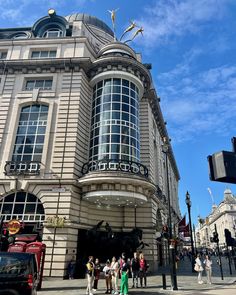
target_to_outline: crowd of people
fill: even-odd
[[[108,259],[104,267],[102,267],[97,257],[94,262],[93,256],[89,256],[89,259],[86,265],[87,287],[86,294],[91,295],[97,291],[101,272],[105,273],[104,274],[105,282],[106,289],[105,294],[114,294],[127,295],[129,287],[128,285],[128,281],[130,274],[132,277],[132,288],[147,287],[147,273],[148,265],[143,253],[139,253],[135,252],[132,259],[128,259],[124,252],[118,260],[115,256],[110,260]]]

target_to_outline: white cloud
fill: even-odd
[[[236,66],[232,66],[224,65],[199,72],[195,74],[190,71],[190,65],[186,59],[184,63],[179,65],[174,69],[169,72],[161,74],[158,78],[158,93],[162,97],[161,102],[164,116],[168,123],[168,129],[172,138],[177,142],[194,139],[197,135],[216,134],[220,134],[224,135],[232,133],[235,128],[236,114]]]
[[[214,19],[220,19],[225,12],[227,0],[199,0],[195,1],[191,0],[160,0],[153,2],[155,3],[153,7],[148,6],[144,12],[144,16],[140,19],[135,21],[144,27],[144,39],[140,40],[141,38],[136,39],[136,42],[142,42],[147,48],[160,46],[167,42],[172,42],[172,38],[176,36],[181,36],[190,32],[193,33],[197,33],[205,22]]]
[[[68,7],[68,2],[70,2],[70,6],[74,9],[79,11],[88,1],[95,2],[95,0],[69,0],[71,1],[65,0],[39,0],[41,1],[35,0],[0,0],[0,17],[3,21],[7,19],[13,22],[15,26],[30,26],[38,19],[43,16],[47,14],[47,10],[50,8],[61,10],[66,7]],[[16,4],[17,1],[17,6]]]

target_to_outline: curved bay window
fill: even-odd
[[[137,86],[133,83],[125,79],[115,78],[111,78],[99,82],[94,86],[93,95],[92,120],[92,126],[90,148],[90,161],[111,160],[114,164],[114,169],[116,164],[121,161],[128,163],[129,161],[136,162],[140,162],[139,131],[139,91]]]
[[[43,206],[40,200],[34,195],[30,193],[26,192],[15,192],[5,197],[1,200],[0,201],[0,215],[4,217],[2,218],[6,221],[10,221],[8,220],[15,219],[22,220],[28,222],[40,222],[45,220],[45,214]]]
[[[48,112],[48,106],[36,104],[32,104],[24,107],[21,110],[17,132],[16,138],[13,151],[12,160],[6,163],[5,170],[7,174],[22,173],[39,173],[40,167],[40,163],[42,156],[47,122]]]

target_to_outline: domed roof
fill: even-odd
[[[82,21],[87,24],[90,25],[92,25],[104,31],[112,36],[114,36],[114,34],[110,27],[105,23],[99,19],[93,16],[87,14],[81,13],[74,13],[76,14],[72,14],[65,17],[69,23],[75,21]]]

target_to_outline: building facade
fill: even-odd
[[[80,260],[91,254],[103,257],[108,254],[105,243],[113,241],[115,251],[125,249],[134,235],[137,240],[136,246],[141,247],[150,263],[151,269],[156,268],[162,254],[162,249],[156,240],[164,224],[168,222],[167,198],[170,197],[172,219],[173,225],[177,223],[180,217],[178,194],[179,173],[170,143],[167,160],[162,150],[163,138],[169,138],[149,69],[141,60],[141,56],[126,44],[114,40],[113,32],[105,23],[95,17],[83,14],[74,14],[66,17],[58,16],[52,8],[47,15],[36,21],[32,27],[0,29],[0,164],[0,212],[4,219],[5,224],[14,218],[23,222],[21,233],[26,234],[36,233],[47,246],[44,275],[64,277],[68,261],[75,255]],[[124,235],[127,244],[117,245]],[[138,227],[142,232],[134,232]],[[168,182],[166,176],[168,167]]]
[[[215,249],[217,245],[213,242],[211,240],[215,231],[215,224],[217,229],[219,241],[219,245],[223,250],[226,246],[225,229],[228,229],[231,233],[232,238],[236,238],[236,199],[229,188],[224,191],[224,198],[222,202],[218,206],[213,204],[212,211],[205,219],[199,218],[199,222],[198,227],[196,231],[196,243],[198,247],[203,247]]]

